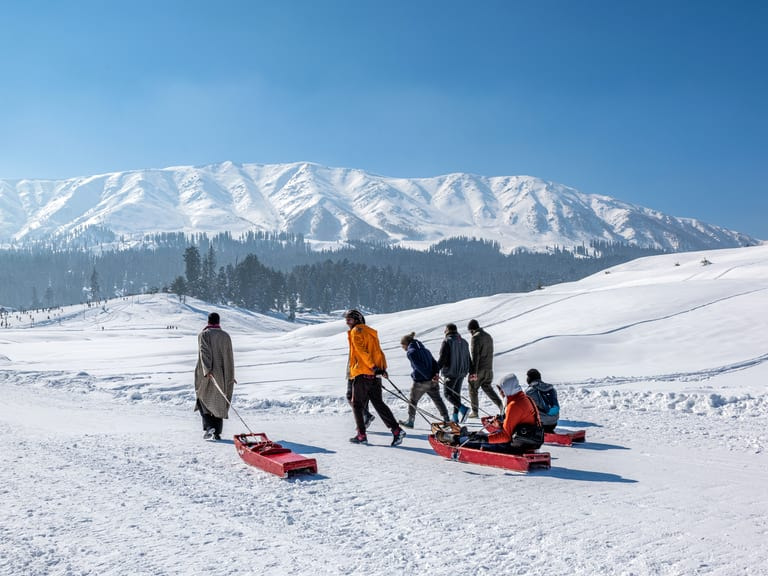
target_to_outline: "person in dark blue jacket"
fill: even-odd
[[[413,381],[409,399],[408,414],[408,419],[399,421],[400,425],[409,428],[413,428],[417,406],[420,399],[426,394],[431,398],[438,410],[444,422],[449,422],[449,415],[445,404],[440,394],[437,377],[439,369],[436,361],[431,353],[419,340],[415,339],[415,333],[412,332],[401,339],[401,345],[406,352],[412,369],[411,377]]]

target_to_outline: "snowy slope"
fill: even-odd
[[[57,181],[23,180],[0,180],[0,242],[57,236],[74,237],[90,227],[101,227],[131,239],[153,232],[216,233],[226,231],[236,234],[254,230],[301,233],[308,241],[330,245],[352,239],[393,242],[420,248],[453,236],[477,236],[497,241],[506,250],[522,246],[534,248],[581,245],[595,239],[630,242],[672,250],[708,249],[752,245],[759,241],[742,234],[687,218],[679,218],[603,196],[585,194],[569,187],[528,176],[489,177],[466,174],[451,174],[430,178],[391,178],[345,168],[331,168],[309,163],[267,165],[223,163],[199,167],[186,166],[107,174]]]
[[[366,319],[379,332],[388,357],[392,382],[405,391],[411,385],[399,338],[412,330],[436,353],[445,322],[455,321],[464,335],[467,321],[475,316],[496,340],[496,374],[536,367],[559,389],[564,427],[587,429],[587,443],[572,448],[552,446],[553,469],[524,475],[443,460],[433,454],[426,440],[428,424],[422,419],[400,448],[389,448],[390,433],[377,421],[372,425],[367,448],[348,444],[353,419],[343,398],[346,339],[342,320],[299,327],[268,317],[221,307],[222,323],[234,338],[238,380],[235,405],[248,426],[318,460],[320,475],[284,481],[243,465],[230,442],[203,443],[190,389],[197,336],[209,307],[160,295],[110,301],[100,308],[73,307],[43,315],[11,317],[11,328],[0,329],[0,388],[7,407],[0,414],[0,447],[7,463],[0,471],[0,574],[458,574],[595,575],[764,574],[768,555],[764,544],[768,529],[767,481],[768,375],[768,246],[644,258],[576,282],[525,294],[506,294]],[[225,425],[225,436],[245,429],[234,413]],[[405,405],[386,396],[397,416],[405,415]],[[419,407],[435,411],[427,398]]]

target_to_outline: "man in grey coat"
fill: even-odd
[[[477,320],[471,319],[467,327],[471,334],[471,365],[468,378],[469,386],[469,394],[472,412],[468,414],[470,418],[478,418],[479,403],[478,390],[482,389],[496,406],[501,414],[503,403],[493,388],[493,338],[480,327]]]
[[[213,312],[208,315],[208,323],[198,336],[198,359],[195,371],[195,383],[196,401],[195,410],[201,412],[205,440],[220,440],[223,426],[223,419],[228,418],[228,410],[232,397],[235,383],[233,351],[230,335],[220,328],[220,314]]]

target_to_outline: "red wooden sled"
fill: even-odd
[[[585,438],[586,430],[581,430],[571,431],[559,429],[555,429],[555,431],[551,433],[545,432],[544,438],[544,442],[550,444],[556,444],[566,446],[570,446],[574,443],[580,443],[585,442]]]
[[[544,437],[544,443],[549,444],[554,444],[566,446],[570,446],[574,443],[578,443],[585,442],[586,430],[580,430],[572,431],[556,428],[554,432],[545,432]],[[485,429],[490,433],[497,431],[498,427],[491,424],[492,417],[484,417],[480,419]]]
[[[551,465],[551,458],[549,453],[532,452],[519,455],[481,450],[457,446],[452,446],[437,439],[434,434],[430,434],[428,438],[431,445],[436,453],[444,457],[462,462],[502,468],[522,472],[527,472],[532,469],[549,469]]]
[[[291,450],[269,440],[265,433],[242,433],[234,436],[234,443],[240,457],[248,464],[284,478],[290,474],[307,473],[313,474],[317,472],[317,464],[315,458],[308,458],[300,454],[294,453]]]

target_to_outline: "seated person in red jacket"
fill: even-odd
[[[461,439],[462,444],[466,447],[484,450],[519,454],[532,451],[540,447],[543,442],[543,432],[538,411],[534,403],[523,391],[515,374],[511,373],[501,378],[498,387],[505,400],[505,412],[502,424],[495,419],[491,422],[499,427],[498,431],[491,434],[475,433]],[[522,434],[527,431],[527,435]]]

